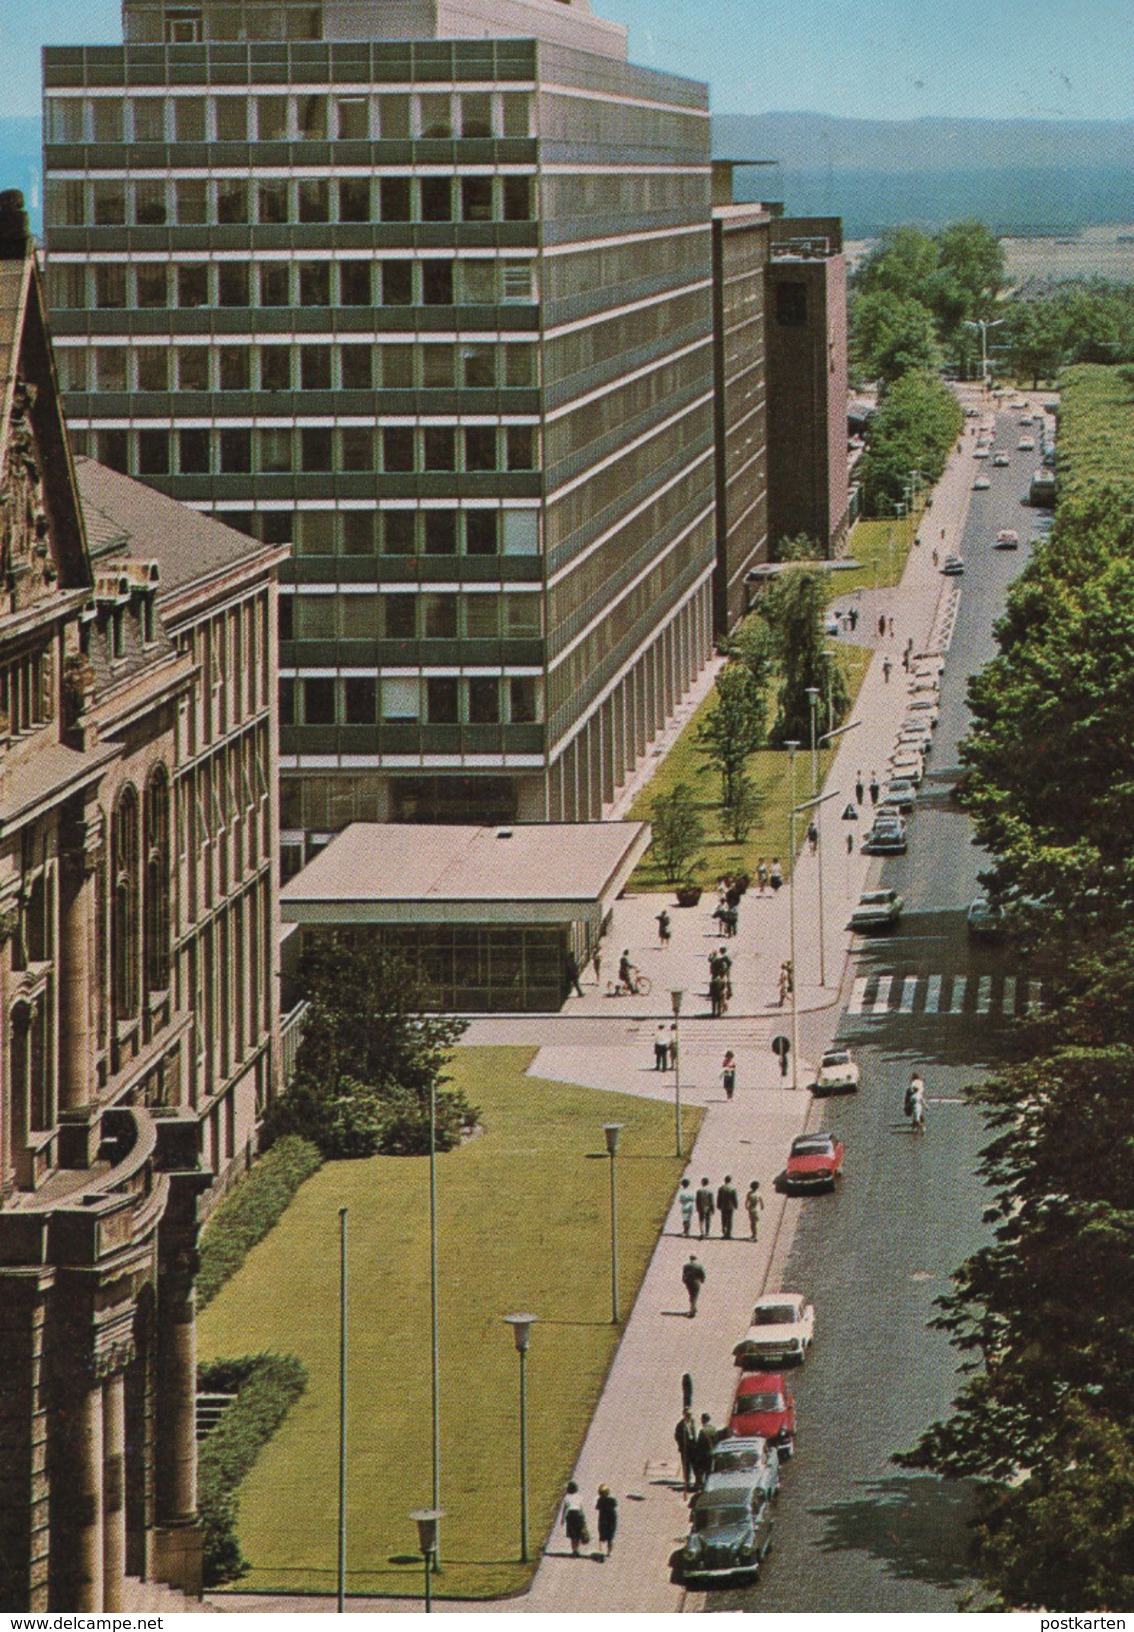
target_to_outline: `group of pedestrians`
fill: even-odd
[[[717,951],[710,953],[708,958],[710,1011],[713,1018],[721,1018],[727,1011],[728,1003],[732,995],[731,973],[732,959],[725,947],[721,946]]]
[[[668,1028],[663,1024],[659,1024],[654,1039],[654,1069],[659,1071],[676,1070],[678,1047],[676,1024],[671,1024]]]
[[[715,1427],[708,1412],[702,1412],[698,1426],[691,1407],[687,1405],[674,1431],[682,1473],[683,1490],[687,1495],[701,1490],[711,1469],[713,1451],[724,1431]]]
[[[751,1239],[757,1241],[759,1214],[764,1205],[760,1192],[760,1180],[753,1178],[742,1201],[730,1174],[726,1174],[724,1180],[715,1190],[707,1176],[703,1177],[700,1185],[695,1191],[688,1176],[681,1179],[678,1195],[683,1235],[691,1236],[693,1220],[697,1220],[700,1240],[711,1237],[714,1217],[719,1215],[722,1239],[732,1240],[734,1220],[742,1205],[748,1219]]]
[[[561,1511],[561,1518],[574,1558],[581,1557],[580,1548],[590,1544],[590,1534],[584,1505],[576,1480],[568,1481]],[[608,1485],[603,1484],[598,1487],[597,1499],[595,1505],[599,1544],[606,1550],[596,1555],[603,1561],[611,1555],[618,1524],[618,1504]]]

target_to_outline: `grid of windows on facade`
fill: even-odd
[[[504,592],[491,590],[460,594],[447,591],[416,593],[379,593],[376,586],[353,593],[281,593],[279,623],[281,640],[336,640],[417,639],[434,640],[471,639],[490,641],[539,638],[543,632],[542,594],[535,592]]]
[[[48,95],[46,109],[47,143],[59,146],[134,144],[249,144],[290,142],[524,139],[532,134],[532,97],[528,91],[370,89],[360,86],[351,89],[304,92],[177,94],[161,91],[123,95]]]
[[[370,557],[379,553],[389,557],[443,556],[486,557],[536,557],[539,552],[539,514],[535,509],[441,508],[407,509],[347,509],[236,511],[222,513],[227,524],[271,544],[292,543],[296,556]]]
[[[525,473],[537,470],[537,425],[446,426],[358,426],[258,427],[243,426],[76,430],[71,441],[77,452],[89,452],[112,469],[141,476],[342,473]]]
[[[0,743],[20,736],[50,721],[54,715],[54,698],[51,663],[46,648],[37,646],[9,659],[0,666]]]
[[[280,726],[391,725],[538,725],[543,719],[543,684],[541,675],[450,675],[383,677],[372,675],[328,675],[280,680]]]
[[[54,256],[48,267],[48,290],[53,309],[93,309],[97,310],[243,308],[247,309],[515,305],[530,305],[539,299],[532,260],[445,256],[335,259],[328,257],[257,259],[254,265],[246,255],[223,260],[215,258],[72,260]]]
[[[59,345],[55,356],[63,390],[74,393],[278,392],[398,390],[402,391],[463,390],[494,391],[531,390],[538,384],[538,349],[527,340],[513,342],[433,340],[377,342],[361,336],[341,339],[227,341],[221,337],[160,344],[96,343],[92,346]]]
[[[564,994],[568,930],[559,926],[434,925],[418,927],[377,926],[359,933],[395,951],[413,967],[430,994],[431,1006],[448,1011],[472,1010],[490,1012],[557,1009]]]

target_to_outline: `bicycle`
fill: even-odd
[[[629,986],[620,979],[608,984],[607,992],[608,996],[636,995],[649,996],[652,990],[652,983],[650,979],[635,968],[631,968],[631,982]]]

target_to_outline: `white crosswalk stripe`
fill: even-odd
[[[1019,1013],[1033,1013],[1042,1007],[1042,990],[1040,981],[1022,979],[1014,975],[1001,977],[987,974],[972,978],[962,975],[881,972],[855,976],[847,1009],[847,1015],[879,1018],[893,1014],[905,1016],[961,1016],[967,1013],[983,1016],[998,1015],[1011,1019]]]

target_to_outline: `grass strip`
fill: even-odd
[[[303,1138],[293,1135],[283,1138],[240,1179],[207,1220],[200,1242],[200,1266],[196,1282],[198,1309],[204,1309],[239,1268],[250,1251],[276,1225],[302,1183],[321,1167],[322,1157],[315,1146]]]

